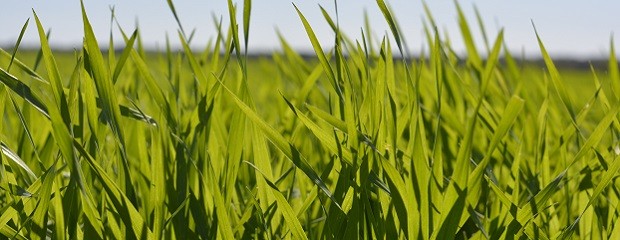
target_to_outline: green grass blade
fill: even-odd
[[[471,63],[476,69],[481,70],[482,68],[482,60],[476,47],[466,17],[458,2],[454,1],[457,8],[459,27],[465,44],[468,56],[467,57],[467,61]]]
[[[167,0],[167,3],[177,23],[179,28],[185,37],[185,35],[186,35],[182,25],[179,18],[175,7],[172,0]]]
[[[125,48],[123,51],[116,65],[112,76],[112,81],[114,85],[118,80],[118,78],[124,66],[126,66],[126,62],[131,52],[132,52],[134,43],[138,34],[137,29],[132,35],[128,41],[127,40]]]
[[[52,91],[54,94],[54,101],[57,107],[60,111],[65,127],[70,127],[70,119],[68,110],[68,106],[66,100],[63,86],[59,71],[46,37],[43,28],[39,19],[37,15],[33,12],[36,22],[40,40],[41,44],[41,48],[43,59],[45,63],[46,68],[48,72],[48,76],[52,87]]]
[[[244,0],[243,15],[243,19],[244,37],[245,51],[247,55],[247,53],[249,40],[250,20],[252,4],[252,0]]]
[[[37,178],[36,174],[32,171],[28,165],[13,151],[7,146],[2,142],[0,142],[0,149],[2,154],[3,154],[10,159],[16,164],[28,173],[31,177],[36,178]]]
[[[20,81],[15,77],[11,75],[3,69],[0,69],[0,82],[1,82],[15,93],[28,102],[36,109],[42,113],[49,119],[49,114],[46,106],[33,92],[27,85]]]
[[[208,166],[211,186],[213,197],[215,204],[216,214],[218,218],[218,230],[222,235],[224,239],[235,239],[232,229],[231,221],[228,215],[228,208],[221,191],[217,183],[218,181],[214,178],[215,174],[213,171],[213,166],[209,165],[211,166]]]
[[[382,13],[392,33],[399,48],[401,55],[404,53],[403,50],[403,44],[401,40],[401,35],[399,31],[398,32],[398,27],[394,18],[392,14],[386,4],[384,0],[377,0],[376,2]]]
[[[322,66],[325,73],[332,84],[334,84],[334,87],[337,86],[336,77],[332,68],[315,34],[307,20],[297,7],[293,4],[303,24],[307,34],[310,40],[316,54]]]
[[[548,71],[551,77],[552,82],[565,108],[569,113],[571,117],[572,122],[575,127],[577,127],[575,120],[575,114],[574,109],[573,102],[566,88],[562,79],[561,78],[560,74],[548,53],[545,48],[541,39],[534,25],[534,28],[541,53]]]
[[[11,55],[11,59],[7,68],[7,71],[10,72],[10,70],[18,50],[23,37],[28,25],[30,19],[27,19],[21,30],[18,38],[14,47],[12,57]]]
[[[506,134],[512,125],[517,119],[524,106],[524,100],[517,96],[513,96],[508,104],[496,129],[483,159],[476,167],[469,176],[468,185],[469,183],[469,190],[475,193],[479,190],[483,172],[487,167],[490,162],[492,155],[493,151],[495,150],[502,139]],[[475,204],[475,202],[471,202]]]
[[[618,63],[617,59],[616,54],[613,37],[612,37],[610,41],[610,50],[608,64],[608,69],[613,93],[616,98],[616,100],[620,100],[620,72],[618,67]]]
[[[35,211],[32,217],[32,220],[34,224],[33,229],[31,236],[32,239],[47,239],[47,227],[48,209],[50,201],[52,194],[52,188],[54,183],[54,179],[56,175],[56,170],[54,165],[51,168],[47,170],[45,174],[41,177],[43,178],[41,187],[38,196],[39,200]]]

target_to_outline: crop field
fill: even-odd
[[[376,2],[392,32],[382,38],[371,37],[372,29],[363,28],[359,38],[342,34],[336,17],[323,12],[335,35],[333,47],[321,46],[303,12],[297,11],[301,24],[314,48],[313,57],[302,56],[281,37],[281,50],[264,56],[249,57],[247,47],[252,1],[236,6],[229,0],[229,17],[213,25],[220,30],[203,49],[191,48],[191,35],[179,28],[178,37],[183,49],[150,52],[143,49],[139,30],[119,28],[125,42],[108,44],[125,47],[111,52],[98,46],[106,39],[96,39],[88,18],[89,9],[82,7],[84,47],[73,52],[59,52],[49,47],[44,20],[34,15],[23,27],[38,29],[41,50],[20,50],[21,34],[13,48],[0,51],[0,239],[557,239],[620,239],[620,182],[620,76],[612,39],[607,66],[583,70],[557,68],[545,49],[543,32],[536,33],[544,65],[527,64],[506,49],[503,33],[484,37],[484,44],[474,44],[473,29],[484,31],[483,23],[469,21],[458,7],[460,36],[447,40],[437,31],[430,10],[426,13],[428,51],[410,59],[404,48],[398,23],[382,0]],[[467,48],[466,55],[457,55],[449,44],[461,40]],[[172,2],[168,1],[172,15],[179,19]]]

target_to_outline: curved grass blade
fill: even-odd
[[[541,53],[546,66],[551,78],[553,85],[561,100],[566,110],[567,110],[571,117],[572,124],[577,128],[576,118],[574,106],[570,95],[566,89],[562,80],[560,74],[548,53],[545,48],[536,28],[532,22],[535,32]]]
[[[1,82],[10,89],[32,105],[36,109],[40,112],[44,114],[48,118],[50,118],[47,108],[44,103],[40,99],[40,98],[35,95],[27,85],[20,81],[15,77],[11,75],[3,69],[0,69],[0,82]]]
[[[479,190],[483,172],[487,167],[491,159],[492,154],[502,139],[506,134],[514,122],[516,121],[519,114],[524,106],[524,100],[520,98],[515,95],[510,100],[494,133],[491,142],[487,148],[487,150],[483,159],[476,167],[469,176],[469,190],[475,193]],[[477,203],[472,202],[474,206]]]
[[[125,49],[123,51],[116,65],[112,76],[112,81],[114,85],[116,83],[121,72],[121,71],[126,64],[125,64],[129,56],[133,49],[133,46],[138,34],[138,30],[135,30],[134,32],[126,43]]]
[[[13,151],[3,142],[0,142],[0,148],[1,152],[19,166],[28,173],[31,177],[36,178],[37,178],[36,174],[32,171],[24,161]]]
[[[616,98],[616,100],[620,100],[620,72],[618,67],[618,63],[615,49],[613,36],[610,40],[610,51],[608,63],[608,69],[613,93]]]
[[[397,25],[395,19],[386,4],[384,0],[376,0],[377,4],[379,7],[384,17],[388,24],[397,44],[399,48],[401,54],[402,56],[404,52],[403,49],[403,44],[401,38],[402,38]]]
[[[103,113],[110,124],[112,130],[117,137],[120,143],[122,148],[124,148],[124,135],[120,126],[120,109],[118,105],[113,85],[107,70],[104,65],[104,61],[92,28],[87,16],[83,3],[82,4],[82,15],[84,26],[85,41],[84,46],[88,56],[87,57],[88,62],[87,69],[92,75],[98,93],[101,100],[102,109]]]
[[[457,9],[459,26],[463,40],[465,44],[468,56],[467,57],[467,61],[471,62],[471,63],[478,71],[482,70],[482,60],[475,45],[470,29],[463,11],[456,0],[455,3]]]
[[[309,38],[320,63],[322,64],[324,71],[331,83],[334,84],[334,89],[337,89],[338,83],[336,82],[336,78],[333,70],[315,34],[307,20],[297,7],[293,4],[303,24]],[[342,93],[337,93],[340,94]]]
[[[66,161],[69,164],[71,171],[78,171],[79,164],[73,148],[71,142],[73,138],[71,119],[65,94],[58,68],[46,37],[41,23],[37,15],[33,12],[39,34],[42,54],[50,82],[54,98],[54,104],[57,106],[48,108],[49,112],[49,117],[52,124],[52,134],[54,139]],[[77,177],[79,182],[83,182],[79,173]]]
[[[244,37],[245,51],[246,55],[247,55],[249,35],[250,23],[251,10],[252,6],[252,1],[250,0],[244,0],[243,15],[243,19]]]
[[[179,18],[175,7],[172,0],[167,0],[167,3],[179,27],[179,28],[185,37],[186,36],[185,32]]]
[[[12,57],[11,55],[11,59],[7,68],[7,71],[11,72],[10,71],[10,70],[18,50],[23,37],[28,25],[30,18],[28,18],[21,30],[18,38],[14,47]]]

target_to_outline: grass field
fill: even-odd
[[[620,76],[612,42],[608,68],[589,71],[556,68],[539,38],[543,66],[523,64],[505,49],[502,31],[482,45],[474,45],[471,27],[485,28],[481,23],[468,23],[459,8],[461,39],[467,47],[467,57],[457,56],[446,39],[434,31],[432,15],[427,14],[428,52],[406,62],[398,26],[383,0],[376,1],[392,31],[382,39],[341,35],[335,16],[324,15],[335,31],[334,48],[320,46],[309,22],[297,11],[315,51],[313,59],[303,58],[282,39],[282,50],[263,58],[248,58],[246,50],[252,1],[246,0],[242,7],[229,3],[229,29],[220,30],[204,50],[190,49],[189,36],[181,30],[177,35],[184,49],[152,53],[142,49],[138,30],[119,28],[126,40],[122,52],[101,50],[83,8],[84,46],[73,53],[56,52],[48,46],[44,19],[32,18],[23,28],[38,28],[42,50],[31,52],[9,49],[0,50],[0,211],[0,238],[21,239],[467,239],[620,239],[620,186],[617,180],[620,168]],[[170,0],[171,12],[179,18]]]

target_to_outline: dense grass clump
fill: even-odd
[[[414,60],[406,58],[398,25],[383,0],[376,1],[391,29],[391,36],[376,40],[367,28],[358,41],[342,34],[334,17],[323,13],[335,33],[334,48],[320,46],[309,22],[297,11],[315,51],[316,59],[304,59],[281,38],[282,50],[267,58],[247,58],[247,48],[251,2],[246,0],[241,9],[229,2],[229,30],[216,23],[220,33],[201,53],[189,47],[189,36],[181,29],[178,34],[183,50],[149,53],[142,50],[138,30],[131,32],[119,28],[125,39],[123,52],[101,51],[83,7],[84,47],[71,55],[51,51],[42,22],[34,15],[42,49],[38,53],[18,52],[20,39],[13,51],[0,51],[0,236],[13,239],[436,239],[466,238],[485,239],[514,238],[549,239],[578,237],[582,239],[620,239],[619,215],[620,187],[617,178],[620,167],[620,76],[612,44],[608,68],[562,75],[538,39],[546,68],[522,65],[505,49],[502,31],[482,48],[475,45],[465,17],[459,7],[459,22],[468,57],[457,57],[446,39],[440,38],[429,12],[427,34],[429,52]],[[236,11],[242,9],[243,23],[236,23]],[[175,18],[179,19],[172,2],[168,1]]]

